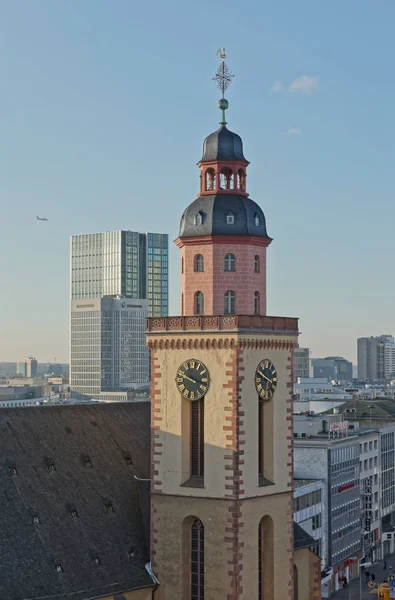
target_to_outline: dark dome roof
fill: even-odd
[[[230,160],[237,160],[246,161],[243,152],[243,145],[241,137],[227,129],[226,125],[222,125],[217,131],[209,135],[205,140],[203,146],[203,155],[201,161]]]
[[[199,197],[186,208],[181,218],[179,238],[201,236],[222,235],[255,236],[267,238],[266,221],[262,210],[257,203],[247,197],[231,194],[213,194]],[[227,224],[227,216],[231,213],[234,217],[234,224]],[[198,224],[196,218],[200,214],[202,218],[202,224]],[[259,220],[259,224],[254,223],[257,216]]]

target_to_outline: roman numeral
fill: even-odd
[[[193,400],[195,398],[195,394],[192,390],[190,398]]]
[[[182,364],[184,365],[183,366],[186,371],[189,367],[188,363],[186,362]]]
[[[183,391],[185,388],[185,384],[184,386],[183,384],[178,387],[178,388],[180,392],[184,392]]]
[[[194,369],[195,367],[195,361],[190,361],[190,368]]]
[[[189,398],[189,390],[185,389],[184,393],[183,391],[183,395],[185,398]]]
[[[179,383],[183,383],[184,380],[182,376],[181,378],[180,376],[176,378],[176,381]]]
[[[203,390],[204,393],[207,389],[207,386],[205,386],[202,384],[200,384],[200,389]]]

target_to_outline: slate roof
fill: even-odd
[[[243,152],[243,145],[241,137],[237,134],[232,132],[223,124],[219,129],[211,134],[204,140],[203,149],[203,153],[201,161],[230,160],[246,161]]]
[[[337,408],[338,412],[347,414],[347,418],[350,420],[361,419],[365,418],[368,419],[381,419],[391,421],[395,420],[395,400],[387,398],[379,398],[381,399],[361,400],[354,400],[346,402]],[[329,409],[321,414],[333,414],[333,409]],[[355,409],[355,411],[346,413],[351,409]]]
[[[150,477],[150,406],[148,402],[39,407],[0,409],[0,600],[23,600],[41,598],[48,600],[84,600],[154,585],[145,567],[149,559],[147,544],[149,496],[147,484],[137,482],[133,476]]]
[[[181,238],[199,236],[223,235],[240,236],[254,236],[268,238],[265,215],[259,205],[251,199],[246,197],[233,194],[211,194],[198,197],[185,210],[181,218],[179,236]],[[234,216],[234,224],[228,225],[226,216],[231,212]],[[199,211],[204,219],[201,225],[197,225],[195,219]],[[255,218],[256,214],[259,218],[259,225],[255,226]]]
[[[294,549],[296,550],[304,548],[308,548],[314,546],[316,542],[313,537],[308,534],[298,523],[294,522]]]

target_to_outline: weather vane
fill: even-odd
[[[214,77],[213,78],[217,87],[222,93],[222,98],[219,100],[218,105],[222,112],[222,119],[220,123],[222,125],[226,125],[225,112],[229,105],[228,101],[224,97],[226,91],[231,83],[234,76],[229,67],[225,61],[226,57],[225,48],[219,48],[216,54],[219,55],[222,61],[218,68]]]

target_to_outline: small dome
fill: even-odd
[[[253,236],[268,238],[265,216],[259,205],[249,198],[233,194],[213,194],[199,197],[187,207],[181,218],[179,236],[181,238],[200,236],[224,235]]]
[[[241,137],[237,134],[232,132],[223,124],[217,131],[209,135],[205,140],[203,146],[203,155],[200,161],[231,160],[235,160],[246,161],[243,152],[243,145]]]

